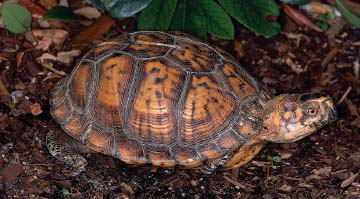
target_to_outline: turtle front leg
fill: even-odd
[[[232,157],[234,153],[235,152],[229,152],[223,156],[210,162],[201,169],[201,172],[208,175],[216,172],[226,164]]]
[[[79,146],[88,148],[87,147],[81,143],[76,141],[63,133],[64,132],[53,131],[51,130],[47,133],[46,138],[46,145],[51,155],[55,157],[55,158],[68,164],[74,167],[75,171],[72,176],[76,176],[78,175],[83,171],[84,171],[87,164],[87,160],[82,156],[78,153],[80,152]]]

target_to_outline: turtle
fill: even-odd
[[[79,153],[85,149],[114,157],[128,164],[139,165],[149,164],[160,167],[174,167],[192,169],[199,169],[208,175],[220,169],[238,168],[248,162],[269,142],[284,143],[295,142],[316,131],[328,123],[336,119],[336,110],[330,96],[324,93],[307,93],[274,95],[270,89],[250,75],[231,55],[220,48],[212,46],[191,35],[177,32],[139,31],[121,35],[94,45],[83,57],[68,76],[57,83],[51,94],[49,101],[51,107],[50,111],[52,116],[62,129],[49,131],[46,136],[46,145],[51,155],[76,169],[77,173],[84,171],[88,161]]]

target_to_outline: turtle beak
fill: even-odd
[[[334,107],[333,109],[329,110],[328,121],[331,122],[337,120],[337,112]]]
[[[329,97],[328,95],[327,100],[324,101],[325,110],[326,110],[328,116],[327,118],[327,122],[331,122],[337,120],[337,114],[336,107],[334,105],[332,100],[330,96]]]

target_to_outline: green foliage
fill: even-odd
[[[106,10],[112,17],[120,19],[128,17],[133,15],[145,8],[152,1],[150,0],[91,0],[92,4],[96,7],[102,10]]]
[[[161,0],[153,0],[153,2],[141,12],[139,19],[139,29],[156,30],[172,30],[188,32],[198,36],[206,41],[208,32],[220,38],[227,39],[232,39],[234,35],[234,27],[228,14],[224,11],[222,7],[213,0],[200,0],[196,1],[190,0],[168,0],[165,2]]]
[[[279,156],[267,156],[267,160],[271,162],[277,163],[281,163],[282,161],[281,157]]]
[[[61,191],[64,197],[65,196],[70,195],[70,191],[67,189],[62,189]]]
[[[210,33],[222,39],[234,39],[234,26],[229,15],[233,17],[241,23],[258,34],[269,37],[280,33],[280,24],[276,21],[270,22],[266,19],[270,16],[279,16],[279,9],[274,0],[217,0],[219,1],[211,0],[151,0],[90,0],[99,9],[108,11],[110,15],[116,18],[122,18],[130,16],[142,10],[139,17],[138,26],[139,30],[167,30],[182,31],[194,34],[203,39],[207,39],[207,34]]]
[[[2,18],[5,28],[11,32],[16,33],[22,33],[30,30],[32,19],[31,13],[24,7],[19,5],[15,3],[4,3],[1,10]]]
[[[68,8],[69,7],[59,6],[55,6],[44,15],[42,19],[45,20],[59,20],[66,21],[75,20],[79,17],[73,13],[72,9]]]
[[[270,37],[279,34],[281,30],[280,24],[276,21],[270,23],[267,19],[268,16],[279,16],[279,9],[277,4],[272,0],[250,0],[252,1],[244,0],[219,0],[220,3],[229,14],[242,24],[251,30],[258,34],[266,37]]]
[[[303,5],[308,3],[312,0],[279,0],[285,3],[291,4],[294,5]]]
[[[193,0],[178,0],[178,3],[170,26],[170,30],[173,30],[182,31],[194,34],[203,39],[207,39],[207,34],[206,17],[201,7],[198,3]]]
[[[334,13],[330,12],[330,13],[323,14],[318,17],[317,20],[316,25],[320,27],[323,31],[326,31],[328,28],[329,27],[328,22],[335,19],[335,17],[336,17]]]
[[[230,18],[226,12],[218,4],[213,1],[205,0],[200,0],[200,3],[201,7],[204,11],[205,17],[206,15],[206,20],[208,32],[220,38],[228,39],[232,39],[234,36],[234,27],[232,22]]]
[[[344,0],[335,0],[335,5],[337,8],[341,13],[347,21],[357,28],[360,28],[360,16],[357,15],[351,11],[349,7],[342,1]]]
[[[165,0],[167,1],[159,0],[152,0],[152,1],[141,13],[139,17],[138,24],[138,28],[141,30],[168,30],[169,27],[176,8],[177,0]]]

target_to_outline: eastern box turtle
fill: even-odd
[[[68,136],[58,131],[51,131],[46,135],[48,149],[52,155],[82,171],[88,162],[78,152],[80,148],[85,146],[95,151],[115,157],[129,164],[150,164],[163,167],[203,168],[204,172],[210,173],[219,168],[233,168],[241,166],[251,160],[268,141],[281,143],[294,142],[310,134],[336,118],[336,112],[331,98],[323,93],[285,94],[275,97],[238,64],[233,57],[221,49],[210,46],[191,36],[180,33],[172,34],[154,31],[142,31],[126,34],[94,46],[81,60],[70,75],[58,83],[52,94],[50,101],[52,115]]]

